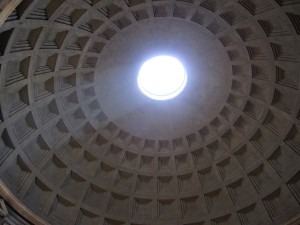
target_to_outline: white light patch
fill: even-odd
[[[150,98],[157,100],[167,100],[175,97],[180,94],[183,90],[186,84],[187,80],[187,76],[185,68],[179,60],[173,57],[167,56],[157,56],[146,61],[142,66],[139,72],[138,77],[138,85],[140,89],[144,94]]]

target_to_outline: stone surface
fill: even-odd
[[[174,1],[126,0],[76,0],[72,1],[52,0],[23,0],[10,14],[0,30],[0,179],[25,211],[31,210],[35,215],[50,224],[67,224],[144,225],[149,224],[196,225],[280,225],[297,223],[300,209],[300,137],[299,18],[300,4],[298,0],[243,0],[239,1],[223,0],[178,0]],[[188,84],[183,93],[175,99],[164,102],[156,102],[145,97],[138,90],[136,79],[139,68],[147,58],[159,53],[176,55],[188,69]]]

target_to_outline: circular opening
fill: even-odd
[[[179,60],[173,57],[167,56],[158,56],[150,59],[145,62],[142,66],[139,72],[138,77],[138,85],[143,94],[144,94],[150,98],[157,100],[166,100],[174,98],[182,92],[186,84],[187,80],[187,76],[185,68]]]

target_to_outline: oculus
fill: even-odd
[[[156,56],[146,61],[141,67],[139,71],[137,80],[138,86],[142,93],[148,97],[155,100],[166,100],[171,99],[179,95],[183,90],[187,82],[187,74],[185,69],[181,62],[177,59],[173,57],[169,56]]]

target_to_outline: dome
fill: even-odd
[[[300,0],[71,0],[13,0],[0,2],[0,222],[11,224],[96,225],[296,225],[300,223],[300,63]],[[181,93],[167,100],[159,101],[149,98],[139,88],[137,79],[144,62],[156,56],[171,56],[182,63],[186,75]]]

